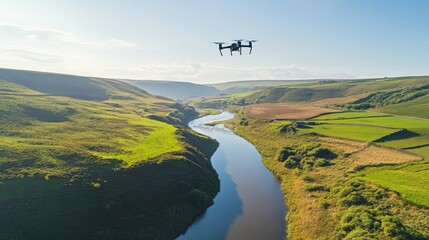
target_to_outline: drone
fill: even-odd
[[[250,50],[249,54],[251,54],[253,46],[252,42],[253,43],[258,41],[256,40],[249,40],[239,39],[237,40],[232,40],[234,41],[231,45],[227,46],[223,46],[224,42],[213,42],[213,43],[218,45],[219,47],[219,51],[222,57],[223,55],[222,50],[225,49],[229,48],[230,50],[231,56],[233,55],[232,53],[233,51],[237,51],[241,54],[240,55],[242,54],[242,49],[243,47],[250,48]],[[242,44],[243,41],[248,42],[248,45]]]

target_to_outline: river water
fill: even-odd
[[[253,145],[243,138],[236,135],[230,130],[222,125],[208,126],[204,124],[233,118],[233,113],[223,112],[218,115],[209,115],[190,122],[189,126],[195,131],[215,139],[219,142],[219,147],[211,158],[213,166],[220,178],[220,191],[214,200],[214,204],[190,226],[186,233],[178,237],[179,240],[207,240],[238,239],[249,240],[253,239],[270,240],[285,239],[285,218],[286,210],[279,181],[262,163],[261,156]]]

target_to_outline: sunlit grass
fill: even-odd
[[[423,162],[425,163],[405,164],[392,166],[378,167],[369,167],[352,175],[356,178],[380,185],[384,187],[397,192],[400,193],[403,198],[417,204],[429,207],[429,162]]]

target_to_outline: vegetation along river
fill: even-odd
[[[261,156],[254,146],[243,138],[236,135],[229,129],[222,125],[208,126],[203,124],[234,118],[231,112],[223,112],[218,115],[209,115],[190,122],[189,126],[195,131],[215,139],[219,142],[219,146],[211,159],[213,166],[217,172],[220,180],[220,191],[214,200],[214,204],[202,215],[194,223],[183,235],[179,236],[179,240],[195,240],[204,239],[208,240],[235,239],[267,239],[272,240],[285,239],[285,219],[286,209],[279,180],[263,165]]]

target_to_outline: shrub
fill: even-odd
[[[361,229],[371,231],[377,230],[380,226],[380,221],[378,220],[374,217],[374,213],[369,210],[365,208],[359,207],[352,207],[354,208],[349,208],[345,213],[341,219],[340,223],[341,225],[341,229],[347,232],[351,232],[356,229]]]
[[[399,220],[391,216],[383,216],[381,219],[381,226],[385,235],[390,238],[399,237],[399,239],[408,239],[407,236],[408,234],[405,227],[404,226]]]
[[[327,209],[330,205],[330,204],[325,198],[321,198],[319,202],[322,208]]]
[[[353,192],[348,195],[340,199],[339,204],[342,206],[349,207],[355,205],[362,205],[367,203],[367,199],[358,192]]]
[[[283,134],[288,133],[292,133],[292,134],[296,133],[297,129],[290,125],[285,125],[281,127],[279,131],[281,131],[279,132]]]
[[[310,192],[320,191],[324,191],[326,190],[324,186],[319,184],[315,184],[313,183],[311,184],[305,184],[304,187],[305,191]]]
[[[248,126],[248,120],[244,119],[246,118],[241,118],[239,124],[242,126]]]
[[[314,164],[316,159],[312,157],[304,157],[300,162],[300,166],[305,169],[311,169],[311,168]]]
[[[313,182],[314,180],[314,179],[307,175],[303,175],[302,178],[304,181],[309,182]]]
[[[294,156],[295,154],[295,153],[292,148],[288,147],[284,147],[284,148],[278,151],[275,158],[277,159],[277,161],[283,162],[291,156]]]
[[[318,147],[313,149],[307,154],[316,158],[321,158],[330,160],[336,158],[337,156],[336,154],[329,149],[325,147]]]
[[[194,189],[189,192],[188,192],[186,197],[188,201],[194,205],[199,206],[205,205],[210,199],[207,195],[207,194],[197,189]]]
[[[284,162],[284,166],[291,169],[296,168],[299,166],[299,159],[297,157],[293,156],[289,156]]]
[[[315,144],[311,144],[303,145],[297,148],[297,154],[304,155],[308,155],[309,152],[318,147],[320,147],[320,144],[318,143],[313,143]]]
[[[322,166],[320,167],[329,166],[330,164],[330,162],[329,161],[325,159],[320,158],[316,160],[314,164],[314,166]]]

